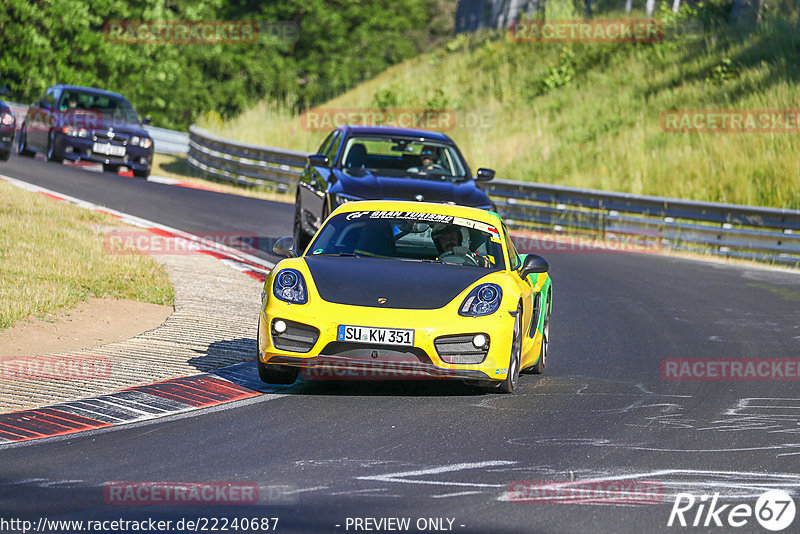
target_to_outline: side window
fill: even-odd
[[[507,227],[503,223],[503,228],[505,236],[507,249],[508,249],[511,266],[511,270],[517,270],[521,265],[521,260],[511,239]]]
[[[342,141],[342,136],[341,132],[334,132],[334,137],[330,145],[324,153],[328,157],[330,165],[333,165],[336,156]]]
[[[325,154],[328,147],[334,134],[333,133],[328,135],[320,146],[317,152],[319,154]]]

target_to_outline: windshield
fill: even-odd
[[[348,139],[343,153],[342,168],[348,173],[355,176],[363,175],[368,171],[385,176],[421,178],[452,181],[461,180],[466,177],[466,169],[454,146],[427,139],[394,138],[369,136],[359,137],[355,136]]]
[[[505,269],[505,263],[499,232],[496,227],[481,222],[447,215],[396,211],[359,211],[336,215],[323,228],[309,249],[311,255],[361,256],[447,263],[451,264],[490,269]]]
[[[83,92],[71,91],[65,91],[61,101],[60,111],[91,111],[109,117],[115,121],[134,123],[139,123],[138,117],[129,102],[126,100],[109,96]]]

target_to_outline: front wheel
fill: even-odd
[[[302,216],[302,210],[300,202],[299,194],[295,203],[295,210],[293,224],[293,232],[295,241],[297,245],[298,253],[304,252],[311,240],[303,230],[301,218]]]
[[[59,163],[63,162],[63,158],[56,152],[55,143],[55,136],[52,130],[48,135],[47,158],[49,161],[53,161]]]
[[[257,336],[256,358],[258,374],[261,381],[268,384],[288,385],[294,383],[299,373],[299,368],[282,365],[269,365],[261,362],[260,353],[260,338]],[[257,331],[259,337],[261,332],[261,320],[259,316]]]
[[[508,368],[508,373],[506,379],[499,384],[499,390],[503,393],[513,393],[518,384],[520,373],[520,367],[522,347],[522,308],[518,307],[513,331],[512,346]]]
[[[150,171],[148,170],[133,170],[133,174],[135,177],[147,179],[150,175]]]
[[[20,131],[17,144],[17,151],[18,155],[25,156],[33,156],[33,152],[28,149],[27,144],[27,136],[26,129],[24,126]]]
[[[9,151],[4,151],[0,152],[0,161],[8,161],[8,160],[10,157],[11,152]]]

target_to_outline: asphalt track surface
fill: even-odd
[[[515,395],[479,393],[462,384],[434,382],[299,382],[289,387],[263,387],[264,396],[149,422],[0,447],[0,518],[101,519],[279,517],[278,532],[390,532],[354,528],[353,518],[411,518],[409,532],[431,531],[418,519],[450,518],[452,532],[768,532],[751,516],[741,528],[732,529],[726,522],[731,505],[719,516],[724,527],[667,527],[676,493],[719,494],[719,504],[754,504],[766,489],[781,489],[793,495],[800,516],[800,381],[671,381],[661,377],[660,364],[666,358],[800,358],[800,274],[653,255],[582,251],[548,254],[554,286],[551,354],[545,376],[524,375]],[[239,231],[274,237],[290,234],[291,206],[89,172],[13,156],[0,173],[190,232]],[[106,504],[103,488],[110,481],[247,482],[261,487],[259,506],[123,506]],[[653,503],[514,502],[507,490],[516,481],[563,481],[570,479],[649,482],[662,493]],[[699,506],[684,514],[691,526]],[[797,532],[800,517],[784,532]]]

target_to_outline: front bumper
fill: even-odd
[[[512,339],[514,319],[503,306],[493,315],[475,318],[458,316],[457,311],[448,307],[435,310],[399,310],[343,305],[317,301],[316,305],[291,305],[277,299],[267,297],[267,303],[262,307],[258,336],[258,352],[261,363],[295,366],[303,369],[306,376],[335,379],[362,379],[366,380],[399,378],[498,381],[506,378]],[[338,325],[351,325],[382,328],[414,329],[414,346],[408,346],[345,342],[338,339]],[[465,364],[448,363],[440,356],[442,336],[485,334],[490,339],[482,362]],[[306,342],[287,351],[277,347],[271,325],[277,319],[297,324],[305,330],[296,330],[300,338],[305,337]],[[284,347],[292,345],[278,340],[277,344]],[[441,340],[437,350],[436,340]]]
[[[153,152],[152,148],[146,149],[136,146],[126,146],[126,154],[120,157],[97,153],[93,151],[94,141],[87,138],[73,137],[61,134],[55,137],[55,151],[65,159],[76,161],[80,160],[106,164],[123,166],[136,171],[147,171],[151,170]]]
[[[12,150],[14,139],[14,135],[15,133],[13,128],[7,130],[0,130],[0,152],[7,152]]]

